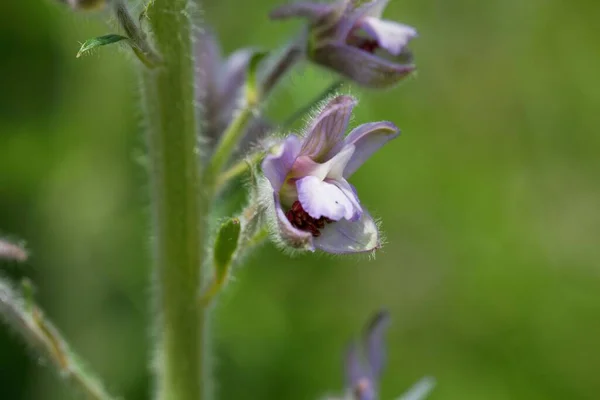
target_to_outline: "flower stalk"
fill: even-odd
[[[15,329],[30,346],[51,362],[51,364],[61,377],[68,381],[89,400],[109,400],[114,399],[97,379],[88,373],[77,360],[64,339],[50,321],[46,319],[42,311],[33,301],[29,284],[23,288],[30,293],[24,298],[8,283],[0,277],[0,318],[4,319],[6,323]]]
[[[148,21],[153,33],[154,45],[164,61],[158,68],[142,70],[142,81],[147,124],[147,138],[149,150],[149,170],[152,186],[153,239],[157,318],[155,327],[158,340],[156,347],[156,398],[163,400],[197,400],[207,398],[209,384],[205,364],[207,357],[203,350],[205,338],[205,310],[196,303],[202,280],[201,267],[204,255],[205,219],[208,208],[205,199],[201,198],[200,171],[197,143],[197,124],[194,106],[192,32],[187,0],[154,0],[147,9]]]

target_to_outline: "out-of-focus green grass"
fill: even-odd
[[[352,177],[364,204],[382,220],[388,243],[374,261],[310,255],[289,259],[268,244],[251,257],[216,309],[214,324],[216,374],[222,399],[311,399],[342,388],[342,351],[372,311],[386,305],[395,319],[388,335],[389,363],[382,383],[383,399],[391,399],[426,373],[439,380],[432,399],[598,399],[600,360],[600,134],[600,103],[597,17],[600,7],[597,1],[508,0],[392,1],[385,15],[418,27],[421,36],[413,45],[419,68],[418,77],[384,93],[350,88],[361,100],[353,123],[386,119],[396,122],[404,132]],[[126,399],[143,399],[149,396],[150,329],[147,188],[143,165],[144,148],[135,72],[125,52],[107,48],[77,60],[78,41],[109,32],[101,15],[75,15],[47,0],[24,0],[0,4],[0,234],[26,239],[33,256],[26,266],[2,265],[3,275],[32,277],[38,288],[38,298],[81,355]],[[266,14],[278,1],[207,0],[202,16],[221,35],[226,52],[250,43],[268,48],[282,44],[300,25],[268,22]],[[0,397],[8,399],[69,399],[63,385],[31,356],[15,335],[0,328]],[[281,87],[269,108],[269,116],[280,121],[333,81],[332,74],[304,65]]]

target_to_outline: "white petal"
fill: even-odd
[[[313,218],[318,219],[322,217],[326,217],[335,221],[343,219],[356,219],[356,215],[362,211],[356,207],[358,201],[354,198],[355,195],[342,190],[335,184],[323,181],[314,176],[308,176],[298,180],[296,183],[298,194],[298,199],[306,212]],[[348,198],[349,194],[354,199]]]
[[[337,180],[342,178],[346,166],[353,156],[355,150],[355,146],[351,144],[344,147],[328,161],[324,163],[318,163],[314,161],[309,157],[305,156],[300,156],[293,165],[292,176],[300,178],[311,175],[317,177],[321,180],[328,178]]]
[[[380,246],[378,229],[373,219],[365,209],[360,220],[354,222],[343,219],[334,223],[328,224],[321,231],[321,236],[314,238],[315,247],[319,249],[327,252],[340,254],[349,253],[368,252],[376,249]]]
[[[410,26],[391,21],[383,20],[373,17],[365,17],[360,21],[359,26],[365,30],[370,35],[377,39],[379,46],[385,49],[391,54],[395,56],[400,55],[410,40],[417,36],[416,30]]]

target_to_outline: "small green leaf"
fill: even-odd
[[[246,99],[249,104],[253,105],[257,105],[259,101],[260,97],[258,81],[257,76],[258,66],[262,60],[266,57],[268,53],[266,52],[256,51],[251,57],[248,64],[248,71],[246,85]]]
[[[240,220],[237,218],[230,218],[221,225],[214,244],[213,256],[214,276],[204,291],[200,299],[202,304],[207,307],[213,298],[219,293],[226,282],[229,276],[232,264],[233,258],[237,250],[240,236],[241,228]]]
[[[237,250],[241,228],[240,220],[237,218],[231,218],[222,224],[217,235],[214,247],[214,266],[215,280],[220,286],[227,279],[234,254]]]
[[[129,40],[127,37],[115,34],[106,35],[90,39],[84,42],[78,52],[76,56],[78,59],[82,55],[98,47],[99,47],[115,43],[125,40],[127,41]]]

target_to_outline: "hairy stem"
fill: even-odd
[[[144,99],[148,123],[149,166],[152,185],[153,239],[155,265],[156,293],[155,305],[158,309],[156,356],[156,398],[163,400],[198,400],[207,398],[208,372],[205,368],[205,355],[203,351],[205,336],[205,320],[204,309],[198,305],[197,298],[202,279],[201,264],[203,260],[204,237],[207,203],[201,196],[199,161],[197,143],[197,124],[194,105],[194,76],[192,42],[192,29],[187,8],[187,0],[154,0],[147,9],[148,20],[154,36],[154,44],[162,58],[163,64],[155,69],[142,71]]]
[[[249,171],[256,164],[261,161],[264,156],[264,152],[260,151],[252,154],[245,158],[237,162],[228,169],[221,174],[219,176],[216,183],[216,192],[218,193],[227,183]]]
[[[246,131],[248,125],[253,119],[261,104],[265,101],[281,78],[300,60],[302,53],[298,43],[294,42],[285,48],[272,64],[267,67],[266,75],[257,83],[255,66],[250,65],[244,106],[240,109],[223,134],[205,171],[204,178],[209,193],[215,193],[221,185],[219,175]],[[246,169],[242,168],[240,174]]]
[[[58,331],[44,316],[42,311],[29,298],[29,303],[20,296],[10,285],[0,278],[0,316],[23,337],[28,344],[45,358],[51,361],[53,367],[58,371],[58,375],[71,382],[75,388],[84,394],[85,398],[92,400],[109,400],[113,398],[102,385],[101,382],[84,370]]]

